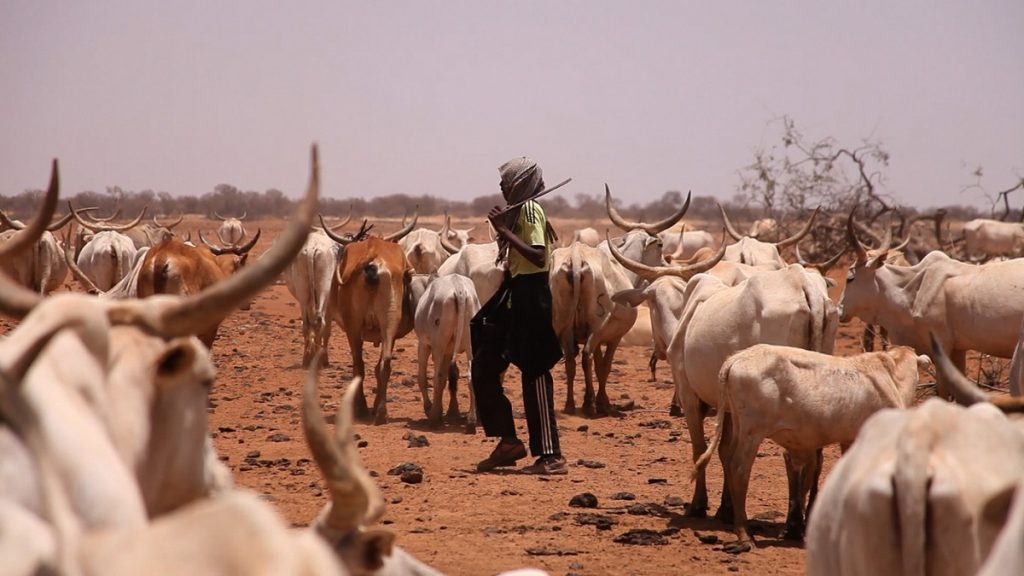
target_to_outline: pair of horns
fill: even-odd
[[[214,244],[205,239],[201,231],[197,232],[200,240],[213,254],[218,256],[226,254],[232,254],[240,256],[246,254],[255,246],[261,235],[261,229],[258,227],[257,232],[249,242],[244,245],[229,245],[221,247]],[[227,244],[222,237],[221,241]]]
[[[626,220],[615,208],[613,204],[609,186],[605,183],[606,193],[606,208],[609,218],[613,224],[625,232],[629,232],[635,230],[643,230],[653,237],[661,232],[670,228],[684,216],[688,209],[690,204],[692,192],[688,192],[686,199],[681,208],[674,214],[662,220],[650,224]]]
[[[606,240],[611,253],[616,260],[626,268],[645,280],[652,281],[662,276],[673,276],[688,280],[696,274],[706,272],[719,263],[724,256],[726,248],[725,231],[723,231],[723,236],[719,248],[715,254],[706,259],[697,261],[701,254],[696,255],[681,265],[653,266],[632,260],[620,253],[608,236],[608,232],[606,229]]]
[[[230,218],[221,216],[218,212],[214,211],[214,214],[217,219],[224,221],[231,219],[244,220],[247,215],[247,211],[243,212],[243,214],[237,218],[231,217]]]
[[[148,208],[144,207],[138,217],[128,224],[122,225],[112,225],[105,222],[88,222],[79,214],[83,210],[76,210],[69,200],[68,205],[71,216],[82,226],[95,233],[106,231],[123,232],[135,227],[141,222]]]
[[[351,237],[347,237],[338,234],[329,228],[324,221],[322,216],[320,216],[321,225],[326,235],[339,244],[344,246],[356,241],[364,239],[373,225],[367,225],[367,221],[364,219],[359,233]],[[410,233],[414,228],[418,220],[418,213],[414,213],[412,221],[396,232],[382,237],[382,240],[396,242]]]
[[[813,227],[814,222],[821,208],[819,205],[813,212],[805,225],[798,231],[789,237],[774,243],[777,249],[781,251],[783,249],[796,244],[806,236],[810,232]],[[724,208],[718,204],[726,231],[735,241],[739,241],[748,235],[738,232],[735,227],[731,222]]]

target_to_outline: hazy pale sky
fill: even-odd
[[[306,184],[308,144],[320,142],[325,195],[339,197],[408,193],[463,199],[498,192],[496,166],[516,155],[537,158],[549,183],[574,178],[559,194],[598,193],[608,181],[617,197],[646,201],[674,188],[729,199],[738,185],[737,170],[751,161],[754,149],[778,137],[768,120],[788,113],[808,137],[834,136],[852,147],[868,136],[882,141],[892,156],[887,189],[905,204],[987,204],[978,194],[959,194],[973,166],[982,164],[990,191],[1011,185],[1024,173],[1024,6],[1022,0],[896,2],[891,0],[703,2],[665,1],[550,1],[282,2],[278,1],[0,0],[0,194],[44,187],[50,157],[60,157],[65,194],[114,186],[199,195],[224,182],[252,191],[276,187],[295,197]]]

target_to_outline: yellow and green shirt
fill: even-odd
[[[517,221],[512,231],[528,245],[544,249],[545,253],[543,267],[536,266],[511,246],[508,252],[508,266],[512,277],[522,274],[531,274],[549,271],[551,247],[547,241],[546,232],[546,216],[541,206],[535,201],[530,200],[522,206]]]

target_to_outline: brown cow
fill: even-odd
[[[415,217],[410,224],[398,232],[381,238],[373,237],[353,243],[324,229],[332,239],[347,245],[336,270],[332,291],[332,297],[348,339],[353,360],[354,376],[361,379],[366,375],[362,353],[363,341],[381,345],[381,354],[375,369],[377,385],[373,412],[375,424],[384,424],[387,420],[386,398],[394,341],[413,329],[414,310],[409,285],[413,273],[413,269],[397,240],[410,232],[417,222]],[[369,414],[364,391],[361,385],[356,406],[357,415],[364,417]]]

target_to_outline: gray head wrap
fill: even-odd
[[[501,176],[501,187],[506,196],[507,205],[512,205],[530,199],[544,190],[544,184],[542,170],[534,160],[524,156],[510,160],[499,167],[499,172]],[[508,212],[505,216],[505,222],[508,229],[513,229],[519,217],[521,206]],[[499,251],[497,261],[502,261],[506,259],[508,250],[507,242],[499,237],[498,241]],[[550,239],[555,235],[549,223],[547,233]]]

